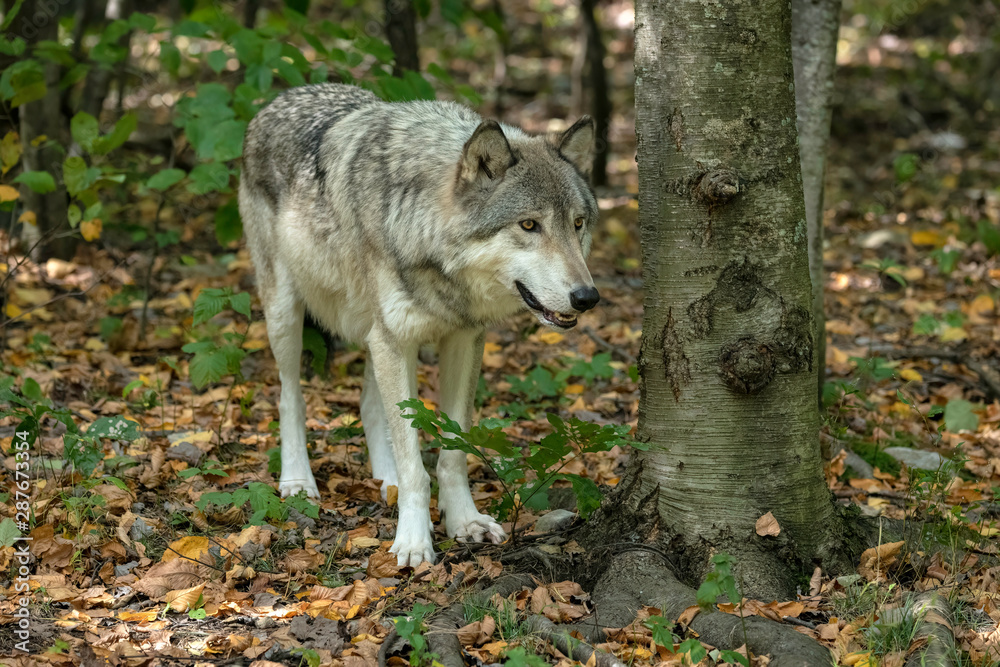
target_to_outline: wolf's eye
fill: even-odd
[[[583,217],[577,217],[574,222],[575,228],[579,230],[583,228],[585,222]]]
[[[538,231],[538,224],[535,220],[529,219],[520,221],[519,223],[522,229],[529,232]]]

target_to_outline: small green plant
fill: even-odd
[[[902,273],[904,267],[893,259],[887,257],[875,262],[866,262],[862,264],[863,268],[873,269],[877,271],[884,282],[886,278],[893,279],[900,287],[906,287],[908,283]]]
[[[895,596],[896,584],[889,584],[883,587],[876,583],[864,581],[857,575],[853,575],[858,581],[846,581],[843,592],[836,592],[831,598],[836,616],[849,620],[865,619],[867,623],[874,619],[876,613],[890,600]]]
[[[540,656],[529,652],[524,648],[520,646],[507,650],[504,654],[504,667],[547,667],[548,663]]]
[[[198,475],[204,475],[220,477],[226,477],[227,474],[220,462],[215,460],[209,460],[200,467],[191,467],[177,472],[179,477],[186,479]]]
[[[317,651],[299,646],[301,647],[296,647],[291,650],[292,655],[296,655],[300,657],[299,666],[318,667],[323,663],[320,655]]]
[[[921,618],[915,611],[912,604],[908,603],[901,608],[883,610],[879,620],[861,632],[867,649],[876,657],[880,658],[890,653],[907,650],[914,638]]]
[[[247,525],[263,525],[266,520],[282,522],[287,519],[289,507],[314,520],[319,516],[319,508],[307,499],[303,493],[282,499],[271,485],[260,482],[252,482],[247,487],[231,492],[209,492],[202,494],[195,506],[204,512],[210,504],[221,508],[234,506],[240,507],[249,502],[252,513]]]
[[[416,603],[409,615],[394,619],[395,628],[397,635],[408,642],[412,646],[409,658],[410,664],[414,667],[420,667],[430,664],[439,657],[435,654],[428,651],[429,647],[425,634],[428,629],[423,620],[437,608],[432,604],[427,605]]]
[[[241,364],[247,353],[242,346],[245,341],[252,319],[249,292],[234,293],[229,287],[220,289],[207,288],[200,291],[194,305],[193,324],[197,327],[204,325],[225,309],[230,308],[247,319],[247,325],[242,334],[227,332],[218,337],[211,328],[202,331],[197,341],[183,345],[182,350],[193,355],[189,365],[191,379],[195,386],[200,389],[208,384],[217,382],[227,375],[232,375],[237,382],[242,380]]]
[[[584,519],[600,505],[601,495],[597,485],[589,478],[561,472],[565,465],[584,453],[606,451],[617,445],[630,445],[640,448],[638,444],[625,439],[630,427],[626,425],[598,425],[572,418],[567,421],[550,412],[547,416],[553,432],[527,447],[527,453],[511,442],[503,430],[512,421],[492,418],[484,419],[466,432],[445,414],[431,411],[418,399],[411,399],[397,404],[404,410],[403,417],[411,421],[411,425],[430,435],[433,445],[446,449],[456,449],[480,457],[498,478],[504,491],[496,509],[501,520],[513,515],[515,522],[520,505],[533,509],[548,508],[548,488],[559,479],[569,481],[577,498],[577,508]],[[491,451],[496,455],[484,454],[483,449]]]

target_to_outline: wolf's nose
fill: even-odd
[[[600,296],[598,290],[592,286],[588,286],[575,289],[570,293],[570,301],[572,308],[580,312],[588,310],[592,308],[599,302]]]

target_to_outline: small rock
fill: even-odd
[[[128,574],[134,568],[139,564],[138,561],[131,561],[125,564],[114,566],[115,577],[122,577]]]
[[[255,626],[259,629],[268,629],[277,626],[277,622],[274,618],[268,617],[259,617],[255,619]]]
[[[575,512],[562,509],[556,509],[544,515],[536,521],[534,531],[542,533],[555,532],[563,530],[569,527],[577,516]]]
[[[846,466],[851,468],[859,477],[866,478],[874,478],[874,468],[868,462],[852,451],[848,451],[844,462]]]
[[[131,511],[136,514],[141,513],[145,508],[145,504],[141,502],[135,502],[132,506]]]
[[[144,521],[142,517],[138,517],[130,528],[129,535],[132,540],[137,541],[149,536],[155,532],[154,528],[150,526]]]
[[[278,595],[266,592],[262,592],[255,595],[253,606],[256,607],[273,607],[276,602],[281,598]]]
[[[166,458],[169,460],[176,460],[183,461],[192,466],[196,466],[204,456],[204,452],[192,443],[188,442],[183,442],[166,449]]]
[[[934,471],[939,469],[946,461],[944,457],[936,452],[913,449],[905,447],[889,447],[883,451],[908,467]]]

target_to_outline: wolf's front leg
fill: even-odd
[[[422,463],[418,434],[401,415],[398,403],[417,396],[416,367],[418,346],[399,341],[381,326],[376,325],[368,336],[369,359],[384,406],[398,479],[398,497],[399,517],[394,543],[390,551],[396,555],[400,566],[416,566],[424,561],[433,562],[432,525],[429,512],[430,492],[429,477]]]
[[[470,493],[465,452],[457,450],[441,450],[437,470],[439,486],[439,506],[444,514],[447,535],[462,541],[490,541],[500,544],[506,537],[505,532],[493,518],[478,511]],[[439,345],[441,409],[467,432],[472,423],[475,393],[479,378],[485,331],[460,331],[447,336]]]

